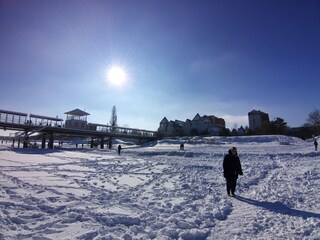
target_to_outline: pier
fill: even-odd
[[[36,147],[31,141],[41,141],[41,148],[46,148],[46,146],[51,149],[54,148],[54,141],[58,139],[70,139],[77,137],[90,138],[90,146],[92,149],[95,144],[99,143],[101,149],[103,149],[106,143],[111,149],[111,141],[113,138],[126,139],[134,139],[139,141],[139,143],[156,140],[157,138],[157,132],[148,130],[120,127],[114,127],[106,124],[88,123],[87,120],[87,113],[78,109],[76,109],[69,112],[66,112],[67,116],[66,120],[56,117],[51,117],[33,114],[29,114],[25,113],[6,110],[0,110],[0,128],[4,130],[10,130],[17,131],[13,136],[5,137],[1,137],[2,140],[10,140],[18,142],[18,148],[22,144],[23,148]]]

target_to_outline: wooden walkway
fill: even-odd
[[[157,137],[157,132],[148,130],[119,127],[112,127],[108,125],[91,123],[88,123],[86,129],[82,129],[68,128],[64,127],[63,120],[57,117],[50,117],[32,114],[29,114],[4,110],[0,110],[0,127],[4,130],[11,130],[18,131],[15,136],[11,136],[11,140],[23,141],[24,147],[28,147],[28,139],[32,133],[42,135],[42,148],[44,148],[47,137],[49,138],[48,147],[53,149],[53,144],[54,138],[61,137],[90,137],[92,141],[98,139],[102,149],[106,141],[110,142],[112,138],[128,138],[137,139],[142,142],[155,140]]]

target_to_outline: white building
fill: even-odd
[[[67,114],[65,125],[66,128],[83,129],[87,129],[87,116],[90,115],[90,114],[79,109],[74,109],[74,110],[64,113]]]
[[[201,117],[198,113],[192,120],[188,119],[184,122],[179,120],[170,121],[165,117],[161,120],[160,125],[158,129],[159,132],[164,134],[173,136],[192,135],[219,135],[221,131],[225,128],[225,123],[224,119],[215,117],[214,115],[208,116],[205,115]]]

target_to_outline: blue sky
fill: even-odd
[[[65,118],[64,112],[77,108],[84,110],[91,114],[88,118],[89,122],[106,124],[110,121],[112,106],[116,106],[119,126],[156,130],[162,118],[185,120],[193,118],[196,114],[223,117],[230,128],[248,125],[248,112],[254,109],[269,113],[270,120],[281,116],[291,127],[302,126],[311,110],[319,109],[320,71],[320,1],[305,0],[251,0],[213,0],[209,1],[171,0],[157,1],[153,0],[79,1],[32,1],[1,0],[0,5],[0,76],[1,82],[0,109]],[[121,66],[128,77],[124,85],[116,86],[107,81],[106,72],[113,65]]]

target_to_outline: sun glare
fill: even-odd
[[[111,84],[119,86],[123,85],[123,84],[126,80],[126,74],[124,70],[120,67],[116,66],[113,66],[108,70],[107,77],[108,80]]]

